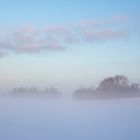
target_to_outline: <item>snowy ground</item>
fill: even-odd
[[[140,140],[140,98],[124,99],[120,100],[116,100],[104,101],[106,100],[98,101],[79,101],[79,102],[67,100],[63,101],[62,100],[56,101],[50,101],[43,99],[29,99],[1,97],[0,95],[0,140]]]

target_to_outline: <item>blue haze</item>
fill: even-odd
[[[48,101],[44,99],[6,99],[8,98],[2,99],[1,97],[0,102],[0,139],[3,140],[47,140],[94,140],[92,139],[101,140],[105,139],[110,140],[140,140],[140,134],[139,132],[140,128],[140,109],[139,107],[140,103],[140,99],[131,99],[115,100],[105,101],[77,102],[68,100],[64,101]]]

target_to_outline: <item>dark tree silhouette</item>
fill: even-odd
[[[129,87],[129,82],[127,77],[123,75],[117,75],[114,77],[110,77],[106,78],[102,81],[101,82],[99,85],[98,89],[103,90],[110,90],[121,89],[125,89]]]
[[[14,88],[12,92],[15,93],[20,93],[18,94],[23,93],[38,93],[40,91],[35,87],[31,87],[29,88],[25,87],[21,87],[19,88]]]
[[[73,98],[80,98],[78,97],[86,98],[90,98],[95,91],[92,87],[88,88],[81,88],[81,87],[75,91],[73,95]]]
[[[18,87],[20,88],[15,88],[9,93],[10,95],[23,96],[29,96],[27,95],[34,96],[40,96],[50,98],[58,98],[62,97],[62,94],[57,88],[53,87],[46,88],[44,91],[39,90],[35,87]]]
[[[140,91],[139,84],[135,83],[129,84],[129,80],[128,80],[127,76],[121,75],[117,75],[113,77],[108,77],[101,81],[98,88],[95,89],[95,90],[91,88],[80,88],[75,91],[73,95],[73,98],[78,99],[113,99],[133,97],[140,97]]]

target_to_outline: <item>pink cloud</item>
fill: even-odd
[[[77,37],[76,36],[75,31],[74,33],[73,28],[68,27],[64,26],[59,26],[61,25],[57,26],[49,26],[46,31],[47,34],[49,34],[49,38],[51,38],[52,40],[52,38],[58,41],[62,40],[61,41],[61,42],[69,44],[73,44],[78,42],[79,41]]]
[[[73,34],[69,35],[67,35],[65,39],[65,42],[69,44],[72,44],[79,43],[80,40]]]
[[[16,42],[21,43],[27,43],[34,42],[38,34],[37,29],[35,29],[31,26],[26,26],[22,27],[16,30],[13,34],[13,38],[14,38]]]
[[[64,47],[58,42],[54,42],[47,44],[47,49],[49,50],[53,50],[57,51],[60,50],[64,50]]]
[[[25,53],[29,53],[32,52],[30,53],[39,52],[41,50],[39,45],[37,44],[25,44],[21,45],[18,49],[17,47],[16,51],[21,53],[25,52],[23,53],[27,52]]]
[[[112,26],[118,22],[118,23],[122,22],[126,22],[128,18],[127,16],[115,16],[103,20],[97,19],[86,20],[82,20],[78,23],[71,25],[63,26],[65,25],[55,25],[49,26],[45,29],[39,29],[32,26],[24,26],[16,29],[11,32],[7,32],[6,35],[0,37],[0,51],[5,51],[15,53],[36,53],[41,51],[50,50],[54,51],[55,50],[65,50],[64,46],[68,46],[71,47],[75,44],[77,44],[81,41],[87,43],[85,42],[104,41],[108,41],[121,39],[125,38],[128,34],[128,33],[118,26],[116,29],[112,28]],[[107,23],[112,24],[111,26],[106,26]],[[2,52],[0,55],[3,56]]]
[[[96,36],[98,40],[106,40],[117,39],[121,39],[126,37],[127,36],[127,32],[123,31],[114,31],[109,29],[107,30],[102,30],[95,33],[95,37]]]
[[[0,49],[7,50],[8,48],[8,50],[12,49],[10,40],[6,38],[1,38],[0,41]]]
[[[94,41],[95,40],[94,33],[95,32],[87,30],[83,32],[83,39],[88,42],[89,41]]]
[[[124,38],[129,34],[127,32],[123,31],[114,31],[110,29],[105,29],[107,30],[100,30],[95,32],[93,31],[86,31],[83,33],[83,37],[85,41],[89,42],[94,41],[106,41],[106,40],[110,41],[116,39],[120,39]]]

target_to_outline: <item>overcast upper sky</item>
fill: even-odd
[[[0,0],[0,89],[4,90],[19,86],[35,86],[42,88],[52,85],[64,89],[74,88],[78,86],[96,86],[99,82],[99,81],[107,76],[112,76],[116,74],[124,74],[128,76],[130,80],[140,82],[140,4],[140,0],[62,0]]]

